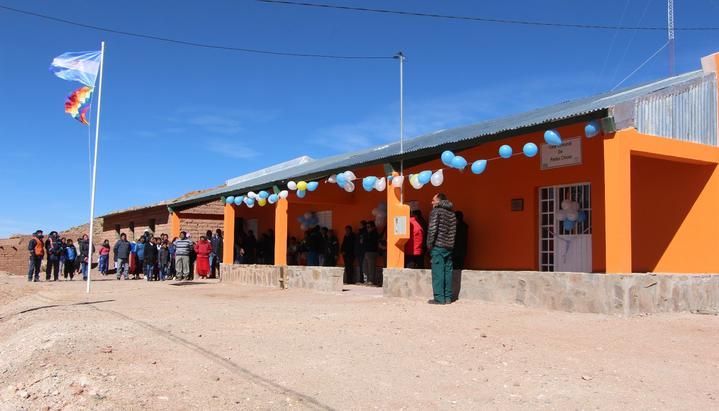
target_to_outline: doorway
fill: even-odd
[[[588,182],[578,184],[541,187],[539,191],[539,263],[540,271],[559,272],[592,272],[592,225],[591,186]]]

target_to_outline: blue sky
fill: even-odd
[[[220,185],[226,179],[302,155],[317,158],[398,139],[398,68],[396,60],[342,61],[268,56],[195,48],[98,32],[0,10],[0,140],[4,146],[0,153],[0,237],[13,233],[66,228],[87,222],[89,201],[88,130],[63,112],[64,97],[79,85],[56,78],[47,69],[52,58],[64,52],[98,49],[101,39],[107,42],[96,213],[173,198],[188,191]],[[664,43],[666,32],[559,29],[480,23],[268,5],[247,0],[82,2],[0,0],[0,4],[100,26],[191,41],[270,50],[334,54],[391,55],[401,49],[408,57],[406,68],[406,127],[408,136],[480,121],[610,89]],[[332,1],[336,4],[403,9],[450,14],[591,24],[660,26],[665,24],[664,0],[608,0],[600,3],[592,0],[508,0],[504,2],[401,0]],[[719,50],[719,32],[677,33],[677,73],[698,69],[700,57]],[[719,26],[719,0],[696,0],[677,4],[676,26]],[[629,85],[667,76],[667,54],[663,51],[625,84]]]

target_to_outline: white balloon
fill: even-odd
[[[567,210],[566,216],[569,221],[577,221],[578,217],[578,212],[573,210],[569,210],[568,212]]]
[[[332,184],[336,183],[336,175],[334,174],[330,176],[329,177],[327,180],[329,183],[334,183]]]
[[[357,179],[356,175],[353,172],[349,170],[344,172],[345,178],[346,176],[347,181],[352,181]]]
[[[349,181],[348,181],[344,188],[346,192],[352,192],[355,190],[355,186],[353,182]]]
[[[560,210],[555,213],[555,216],[558,221],[564,221],[567,217],[567,212],[564,210]]]
[[[375,184],[375,188],[376,190],[381,192],[385,190],[386,188],[386,179],[387,178],[383,177],[379,179],[378,179],[376,183]]]
[[[255,204],[253,201],[252,203],[248,204],[247,205],[248,208],[252,208],[256,205]]]
[[[571,201],[566,199],[561,202],[561,209],[564,210],[568,210],[570,206]]]
[[[432,174],[430,181],[433,186],[437,187],[443,184],[444,178],[442,169],[439,169],[439,170]]]
[[[410,178],[410,183],[412,187],[418,190],[422,188],[423,186],[419,180],[418,178]]]
[[[297,185],[296,182],[292,181],[290,181],[287,183],[287,187],[289,190],[293,190],[293,191],[297,189]]]
[[[247,197],[254,199],[257,197],[257,194],[254,192],[251,191],[247,193]]]
[[[289,193],[288,192],[287,190],[283,190],[277,195],[281,198],[285,199],[287,198]]]
[[[393,187],[398,188],[402,186],[404,180],[404,176],[400,176],[402,175],[398,176],[394,176],[391,183]]]

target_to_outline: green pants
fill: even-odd
[[[452,298],[452,272],[453,268],[452,259],[452,252],[444,248],[435,247],[430,250],[431,257],[432,283],[434,296],[434,300],[440,303],[451,302]]]

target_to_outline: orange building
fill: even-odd
[[[287,237],[303,235],[298,219],[307,213],[315,213],[321,224],[334,228],[341,239],[344,225],[356,227],[360,220],[375,220],[371,212],[384,202],[387,206],[387,252],[382,264],[395,269],[403,266],[403,250],[410,207],[419,208],[427,217],[432,196],[441,190],[462,213],[469,227],[465,268],[479,270],[567,271],[609,273],[649,272],[694,273],[719,272],[719,254],[715,251],[719,237],[719,187],[717,133],[717,54],[702,59],[702,69],[624,90],[583,98],[509,117],[405,140],[403,154],[397,143],[275,170],[250,180],[202,193],[172,204],[174,228],[182,227],[182,210],[213,199],[224,204],[228,198],[264,190],[271,193],[286,190],[290,181],[318,181],[319,187],[301,199],[293,192],[273,205],[249,207],[233,203],[224,205],[225,244],[223,262],[233,264],[235,235],[240,225],[255,232],[275,231],[275,265],[286,265]],[[362,190],[362,177],[398,175],[402,161],[405,180],[401,190],[388,183],[385,192]],[[408,183],[410,174],[443,169],[444,181],[438,188],[428,184],[417,190]],[[349,170],[357,176],[355,192],[348,192],[327,180],[329,176]],[[439,158],[447,149],[470,162],[463,171],[445,166]],[[546,144],[543,133],[554,129],[562,138],[562,145]],[[540,151],[533,158],[522,154],[525,143],[534,143]],[[471,172],[471,163],[480,159],[488,160],[481,175]],[[501,146],[510,146],[514,155],[505,159],[497,155]],[[598,135],[587,134],[587,124],[596,127]]]

